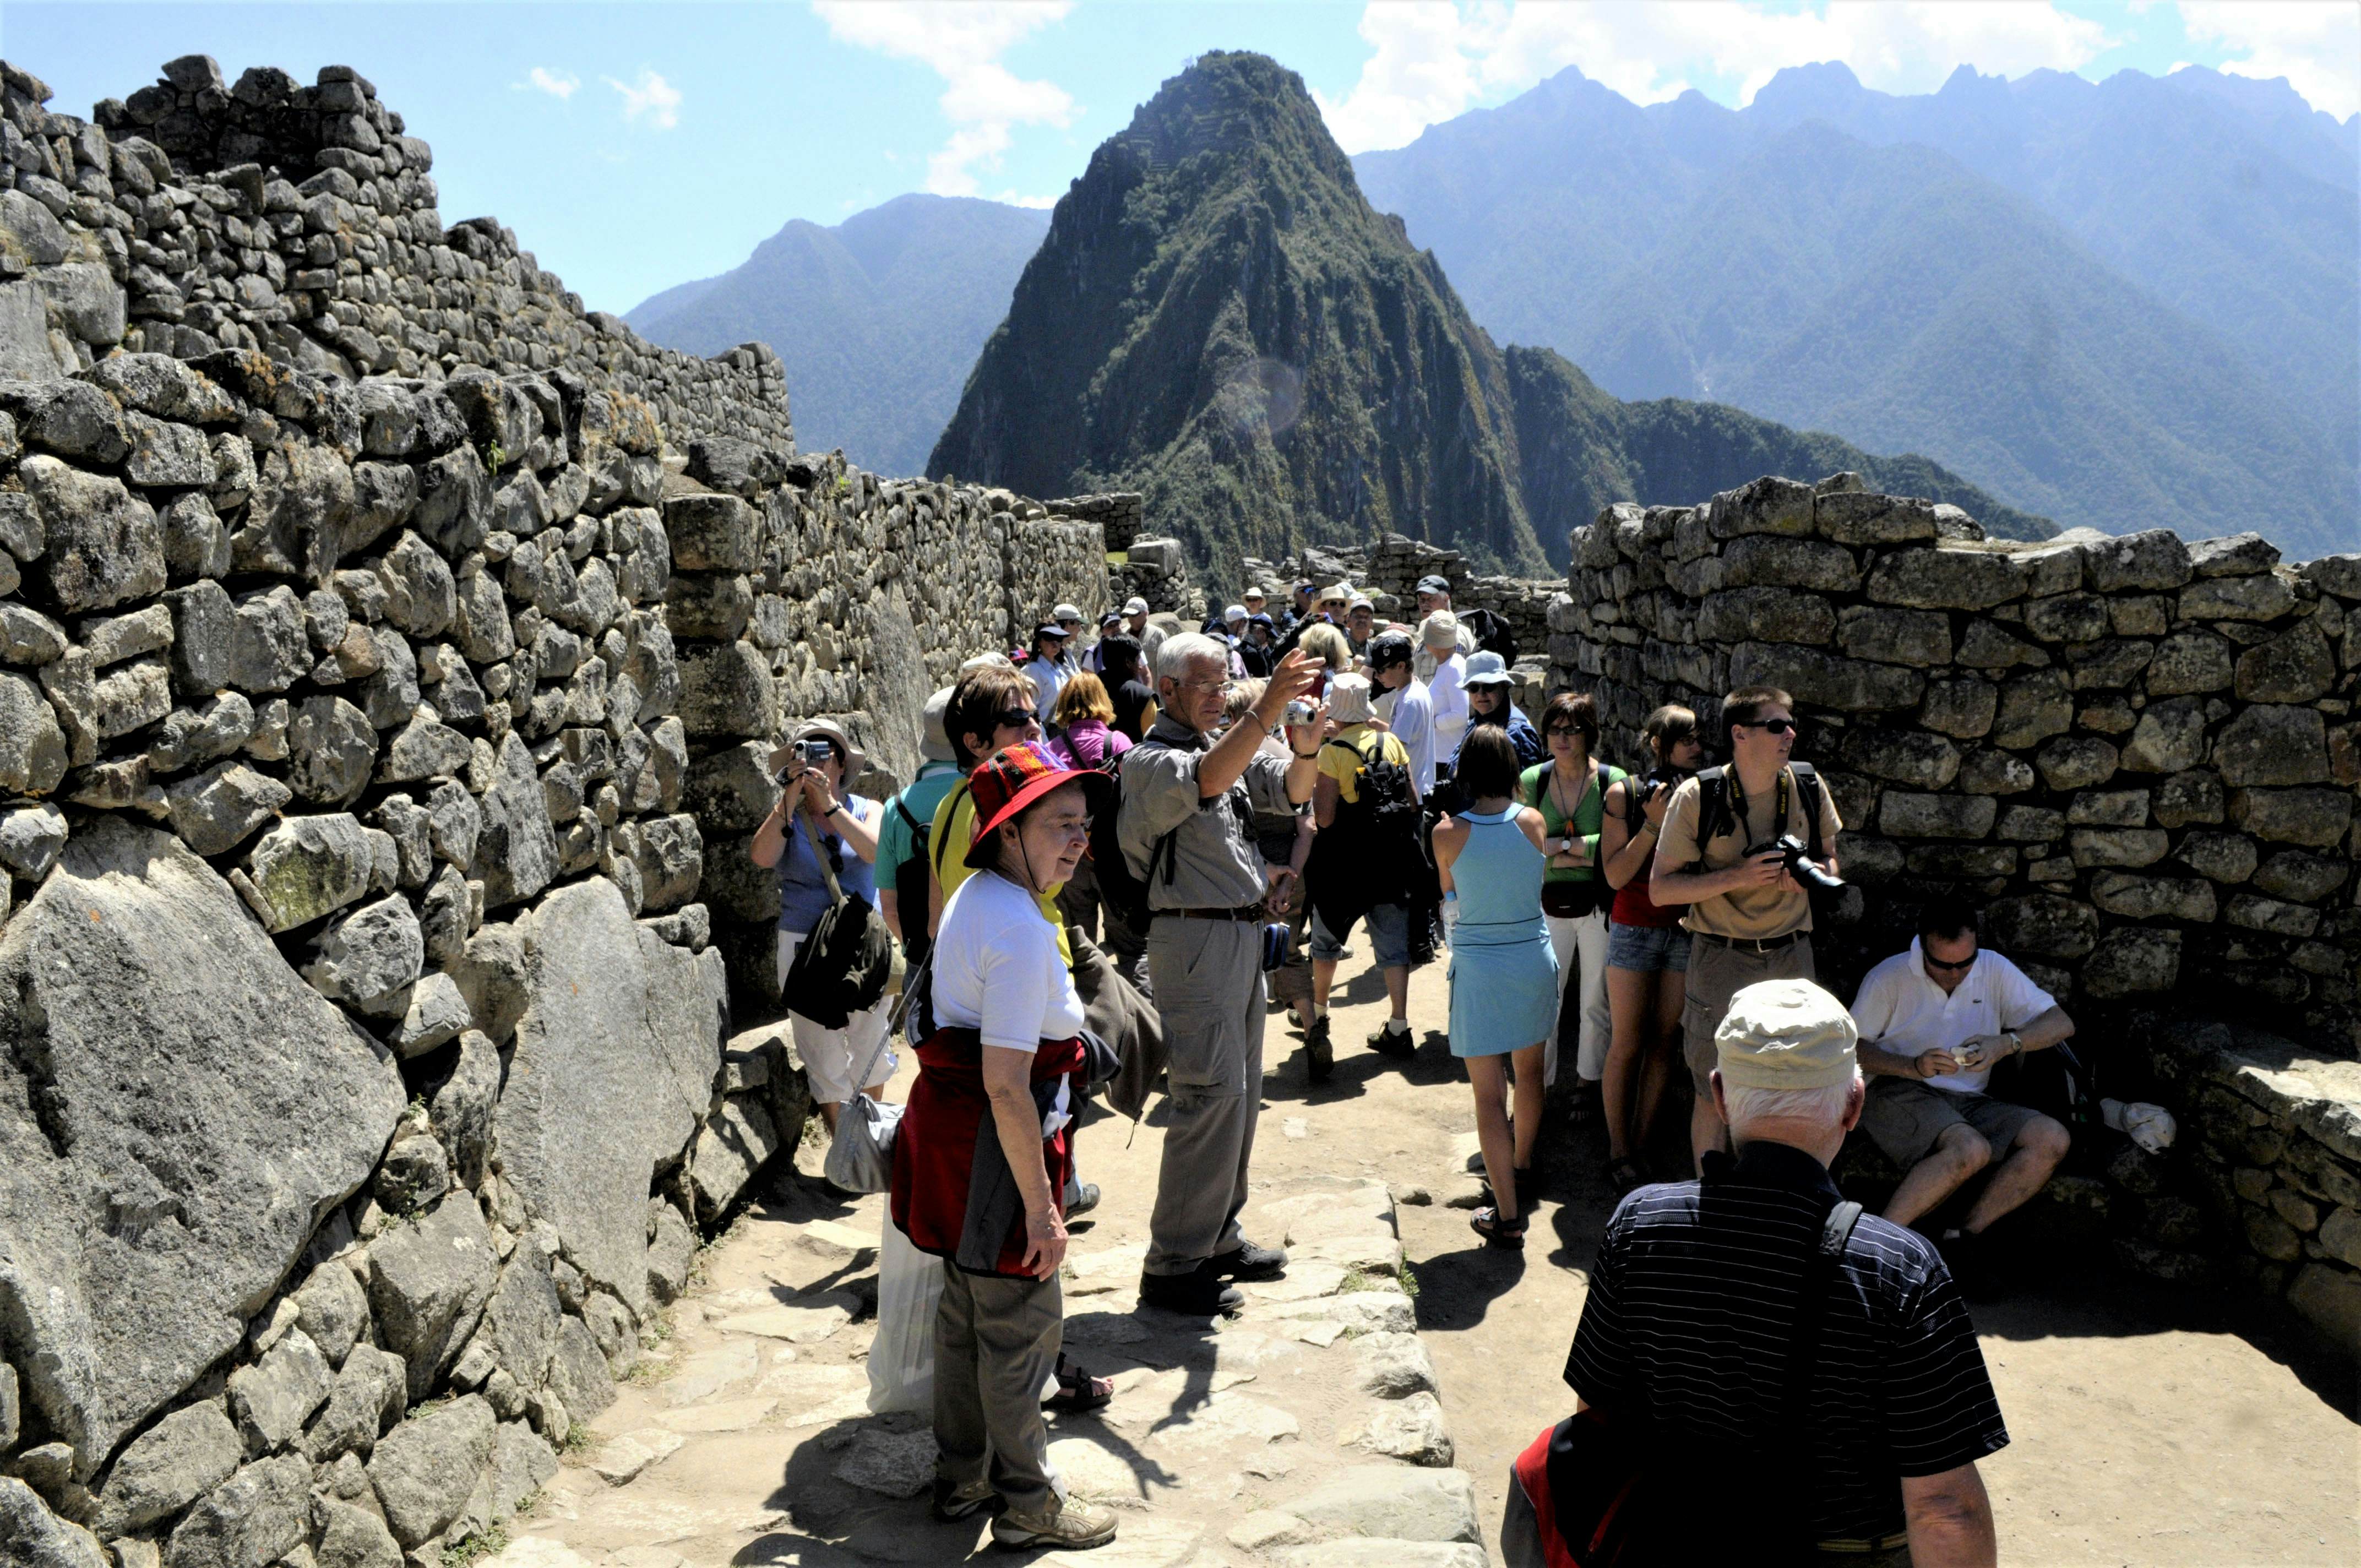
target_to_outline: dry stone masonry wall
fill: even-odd
[[[177,61],[161,84],[84,124],[48,115],[38,83],[6,67],[0,174],[0,1560],[102,1568],[101,1538],[121,1565],[437,1564],[443,1549],[497,1525],[551,1473],[572,1424],[604,1407],[659,1310],[685,1287],[697,1236],[799,1133],[808,1101],[790,1043],[775,1026],[731,1034],[731,1014],[769,1016],[771,892],[744,860],[744,838],[775,797],[761,762],[797,716],[839,715],[884,777],[911,771],[926,692],[1064,598],[1095,614],[1109,594],[1101,523],[996,490],[886,480],[794,451],[774,361],[668,356],[583,316],[487,225],[440,231],[423,148],[348,71],[303,90],[266,71],[225,92],[207,61]]]
[[[2353,703],[2361,652],[2361,555],[2289,565],[2255,533],[2190,543],[2162,529],[2112,537],[2081,531],[2037,545],[1993,542],[1957,508],[1866,492],[1851,474],[1810,484],[1768,477],[1693,507],[1615,506],[1576,533],[1568,591],[1549,606],[1554,679],[1598,696],[1611,757],[1638,757],[1640,721],[1662,701],[1693,706],[1711,730],[1724,691],[1757,682],[1790,689],[1807,728],[1797,751],[1826,775],[1848,828],[1837,846],[1850,889],[1822,910],[1823,970],[1845,992],[1873,959],[1905,945],[1923,898],[1938,889],[1963,889],[1988,907],[1986,937],[2075,1009],[2105,1094],[2161,1101],[2185,1118],[2185,1147],[2169,1163],[2137,1157],[2108,1174],[2133,1232],[2132,1261],[2182,1275],[2222,1256],[2279,1290],[2353,1342],[2361,1332],[2356,1114],[2361,1104],[2354,808],[2361,745]],[[2194,1048],[2126,1022],[2134,1006],[2225,1018],[2287,1036],[2241,1056],[2213,1034]]]

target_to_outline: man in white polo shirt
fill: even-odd
[[[1906,1174],[1883,1213],[1894,1223],[1908,1224],[1931,1211],[1987,1166],[1995,1168],[1959,1229],[1937,1239],[1946,1254],[1974,1253],[1986,1228],[2037,1193],[2065,1157],[2071,1138],[2063,1124],[2030,1108],[1993,1098],[1985,1092],[1994,1065],[2010,1056],[2053,1047],[2071,1036],[2076,1027],[2061,1007],[2008,959],[1979,948],[1977,915],[1964,901],[1946,896],[1927,905],[1911,948],[1880,963],[1864,978],[1851,1011],[1860,1032],[1859,1059],[1871,1082],[1861,1126]]]

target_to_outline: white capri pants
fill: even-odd
[[[1557,984],[1562,998],[1570,978],[1579,971],[1579,1014],[1576,1068],[1580,1080],[1594,1083],[1601,1079],[1611,1036],[1611,1023],[1605,977],[1609,926],[1608,911],[1603,908],[1580,917],[1543,916],[1558,964]],[[1554,1083],[1557,1071],[1557,1031],[1554,1029],[1546,1045],[1544,1082]]]
[[[845,1028],[827,1028],[790,1011],[793,1036],[815,1102],[843,1105],[870,1082],[884,1082],[897,1068],[898,1058],[889,1047],[865,1082],[855,1082],[854,1076],[888,1036],[894,994],[889,991],[873,1007],[851,1014]],[[806,934],[779,930],[776,971],[783,991],[796,949]]]

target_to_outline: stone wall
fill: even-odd
[[[2249,1016],[2353,1057],[2361,1047],[2354,970],[2361,933],[2352,897],[2354,785],[2361,772],[2351,700],[2361,646],[2347,634],[2348,607],[2361,602],[2361,557],[2334,557],[2290,568],[2255,533],[2187,545],[2168,532],[2068,535],[2038,546],[1986,541],[1957,509],[1863,492],[1850,475],[1813,486],[1769,478],[1692,508],[1619,506],[1576,533],[1569,597],[1552,609],[1557,678],[1599,696],[1614,755],[1636,755],[1638,722],[1660,701],[1688,702],[1711,724],[1724,690],[1763,681],[1792,690],[1808,727],[1797,751],[1826,773],[1849,830],[1839,847],[1848,879],[1882,896],[1845,901],[1850,965],[1892,947],[1926,889],[1960,885],[1991,905],[1993,938],[2069,996],[2109,1003],[2217,987]]]
[[[766,346],[748,344],[708,360],[646,345],[612,315],[589,312],[492,219],[443,225],[429,149],[349,67],[326,67],[308,88],[276,69],[257,66],[228,85],[211,59],[195,55],[172,61],[156,84],[97,105],[90,121],[48,111],[49,88],[19,67],[0,62],[0,375],[32,378],[80,370],[117,346],[191,357],[226,347],[256,350],[293,367],[349,377],[379,374],[434,379],[465,366],[533,372],[562,369],[645,400],[676,441],[707,434],[746,437],[794,450],[781,365]]]
[[[970,652],[1008,645],[1060,599],[1096,613],[1109,595],[1101,528],[1001,490],[887,480],[793,451],[774,367],[666,356],[544,305],[564,296],[513,257],[488,303],[423,307],[443,353],[355,380],[369,356],[322,358],[318,316],[270,317],[269,300],[349,288],[374,299],[467,280],[467,227],[427,247],[385,213],[318,291],[249,287],[271,271],[276,182],[232,170],[115,202],[107,181],[297,146],[341,115],[377,132],[374,150],[341,120],[313,154],[324,174],[420,189],[425,159],[348,71],[297,93],[254,71],[226,99],[187,60],[170,89],[100,117],[148,126],[175,160],[39,112],[38,85],[7,70],[0,249],[22,378],[0,378],[0,1558],[104,1568],[93,1531],[123,1564],[419,1563],[500,1521],[555,1469],[555,1445],[609,1400],[658,1310],[685,1286],[697,1237],[800,1132],[807,1100],[790,1041],[774,1026],[730,1034],[731,1014],[768,1016],[773,892],[744,859],[744,838],[776,795],[761,762],[797,716],[839,715],[869,751],[873,791],[915,766],[919,705]],[[139,313],[156,269],[172,235],[196,259],[179,320]],[[121,278],[136,304],[115,337],[67,305]]]

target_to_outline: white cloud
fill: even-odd
[[[530,71],[526,81],[510,84],[512,90],[537,91],[564,101],[568,100],[580,85],[580,79],[568,71],[553,71],[544,67],[534,66]]]
[[[623,115],[628,122],[644,122],[652,129],[669,130],[677,127],[682,94],[661,75],[643,67],[635,84],[628,84],[610,76],[601,79],[623,97]]]
[[[2012,77],[2040,67],[2073,70],[2112,44],[2103,25],[2037,0],[1827,0],[1813,9],[1772,12],[1756,0],[1702,0],[1678,5],[1642,0],[1601,0],[1577,5],[1521,0],[1420,0],[1414,4],[1369,4],[1359,28],[1374,50],[1357,82],[1342,99],[1320,98],[1332,131],[1349,152],[1405,145],[1428,125],[1523,90],[1570,64],[1637,103],[1664,102],[1698,82],[1736,80],[1741,104],[1786,66],[1841,59],[1871,88],[1896,92],[1932,91],[1960,63]]]
[[[1029,33],[1065,17],[1071,0],[813,0],[813,9],[840,40],[925,65],[946,83],[939,105],[954,127],[949,142],[930,159],[925,189],[937,194],[972,195],[978,192],[977,170],[996,169],[1018,125],[1070,125],[1077,110],[1071,96],[1051,82],[1021,80],[997,58]]]
[[[1057,195],[1030,195],[1019,193],[1012,190],[1006,190],[994,199],[1004,203],[1029,209],[1047,210],[1053,208],[1060,197]]]
[[[2342,119],[2361,111],[2361,8],[2334,0],[2244,0],[2233,5],[2213,0],[2183,0],[2180,7],[2184,29],[2191,39],[2216,45],[2232,57],[2220,67],[2226,72],[2264,80],[2283,77],[2312,104]]]

